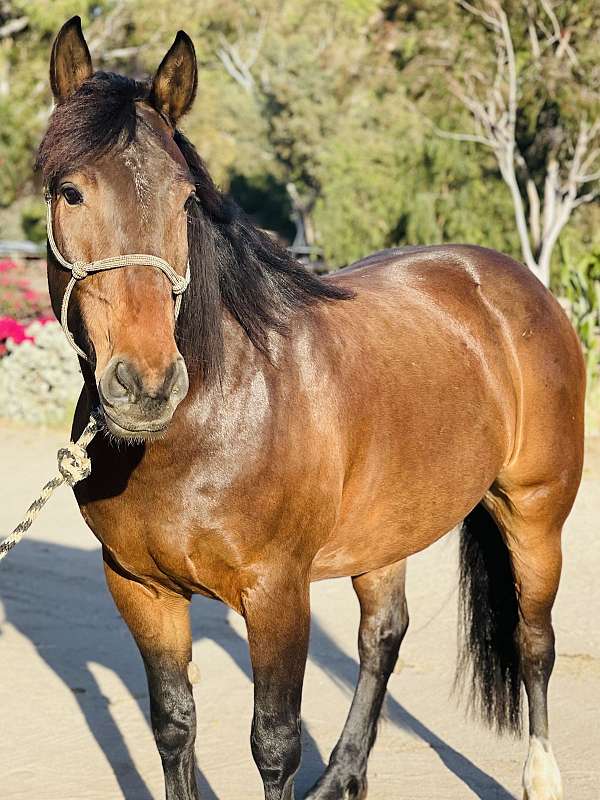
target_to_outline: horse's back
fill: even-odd
[[[329,281],[341,282],[360,291],[364,286],[385,289],[400,287],[439,296],[444,292],[460,292],[461,286],[478,287],[487,297],[496,301],[500,311],[505,306],[513,319],[516,311],[515,301],[520,300],[525,303],[534,298],[537,304],[556,306],[556,301],[529,269],[519,262],[500,252],[479,246],[459,244],[446,244],[429,246],[411,246],[384,250],[370,255],[328,276]]]
[[[497,251],[472,245],[438,245],[389,249],[371,255],[332,275],[331,280],[342,282],[360,294],[365,291],[375,297],[379,294],[400,298],[426,298],[433,307],[445,309],[453,320],[460,323],[470,319],[478,320],[497,329],[524,379],[534,372],[536,379],[551,385],[556,378],[571,376],[573,393],[581,393],[584,368],[580,343],[564,311],[553,295],[524,265]]]

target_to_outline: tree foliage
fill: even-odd
[[[321,0],[181,0],[175,5],[169,0],[53,0],[0,0],[0,207],[9,207],[39,193],[32,175],[33,154],[52,105],[46,75],[52,37],[65,19],[80,13],[96,66],[143,77],[156,67],[178,28],[185,28],[196,42],[200,69],[198,100],[183,124],[219,183],[236,196],[259,223],[291,239],[298,225],[310,245],[320,250],[330,266],[342,265],[382,247],[453,240],[475,242],[523,257],[510,194],[493,153],[476,142],[439,136],[439,131],[478,133],[458,88],[484,101],[498,66],[490,27],[461,0]],[[597,18],[600,0],[571,2],[508,0],[502,4],[509,17],[519,73],[518,149],[522,157],[516,176],[531,220],[527,180],[543,200],[549,157],[567,163],[581,119],[597,116],[599,77]],[[576,207],[564,232],[584,251],[597,243],[597,203]],[[485,12],[488,0],[473,0],[472,7]],[[544,3],[554,12],[543,17]]]

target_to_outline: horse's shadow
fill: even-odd
[[[87,725],[112,768],[123,795],[130,800],[152,800],[152,795],[134,764],[126,742],[90,666],[100,664],[115,673],[138,704],[149,725],[147,691],[141,661],[125,625],[121,622],[105,587],[99,552],[29,540],[19,545],[14,557],[3,563],[0,584],[0,594],[6,619],[33,643],[41,657],[73,692]],[[444,764],[479,798],[512,800],[512,796],[500,784],[440,738],[389,696],[387,705],[388,719],[394,724],[418,736],[432,748]],[[229,623],[227,608],[220,603],[202,598],[192,604],[192,629],[195,643],[207,635],[224,649],[251,682],[251,671],[246,642]],[[310,659],[351,693],[359,670],[356,661],[342,651],[319,622],[313,616]],[[302,797],[326,766],[306,722],[303,727],[303,762],[297,781],[298,794]],[[200,769],[198,781],[203,800],[216,800],[216,795]]]

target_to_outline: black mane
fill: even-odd
[[[198,368],[206,381],[218,376],[223,362],[223,308],[227,309],[259,350],[268,354],[268,335],[273,330],[285,335],[294,312],[321,300],[349,299],[353,293],[323,281],[307,270],[263,231],[255,227],[233,200],[216,187],[204,163],[193,146],[179,130],[173,136],[184,157],[196,187],[197,200],[188,208],[188,236],[191,283],[183,298],[177,333],[178,344],[189,368]],[[97,160],[113,149],[123,149],[135,140],[139,120],[135,102],[149,99],[149,85],[110,73],[98,72],[55,109],[39,149],[37,163],[47,187],[54,192],[61,175]]]

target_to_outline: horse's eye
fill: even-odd
[[[69,185],[61,187],[61,193],[68,205],[74,206],[83,203],[83,197],[77,189]]]
[[[190,194],[186,200],[184,207],[185,211],[189,211],[192,206],[198,199],[196,192],[195,191]]]

